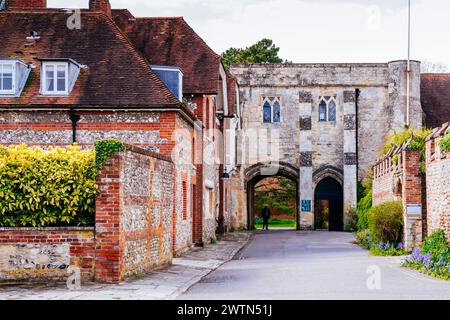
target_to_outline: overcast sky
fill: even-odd
[[[230,47],[245,47],[265,37],[273,39],[280,48],[280,57],[295,62],[382,62],[407,58],[407,0],[177,0],[110,0],[113,8],[127,8],[136,16],[184,16],[187,21],[196,31],[216,52],[220,53]],[[444,63],[450,67],[450,0],[412,0],[412,58]],[[88,0],[47,0],[50,7],[87,7]]]

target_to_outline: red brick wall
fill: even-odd
[[[426,214],[426,208],[422,207],[422,214],[418,216],[407,214],[407,205],[423,205],[422,195],[423,177],[420,172],[420,151],[414,150],[407,150],[406,145],[402,150],[395,154],[398,158],[397,165],[393,159],[394,155],[387,157],[378,162],[374,167],[373,192],[373,204],[376,205],[386,202],[393,201],[401,201],[404,209],[404,240],[407,248],[411,248],[420,244],[423,238],[423,221]]]

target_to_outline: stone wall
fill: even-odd
[[[424,238],[423,225],[426,215],[426,206],[424,206],[422,191],[422,186],[424,182],[424,176],[420,172],[420,151],[412,150],[408,150],[409,140],[408,142],[392,150],[384,157],[377,162],[373,169],[374,173],[373,182],[373,205],[375,206],[385,202],[398,201],[402,202],[404,214],[404,242],[406,248],[411,249],[418,246]]]
[[[174,229],[174,208],[175,202],[174,193],[175,187],[174,180],[175,170],[174,165],[169,158],[134,147],[128,146],[126,152],[116,153],[107,161],[99,177],[98,182],[101,192],[96,201],[96,278],[101,281],[117,282],[130,277],[140,275],[166,265],[171,261],[173,253]]]
[[[439,144],[443,136],[450,131],[450,123],[446,123],[441,127],[435,129],[426,142],[426,166],[427,184],[426,191],[428,215],[427,213],[428,230],[428,234],[440,229],[444,230],[450,242],[450,152],[443,154],[440,149]]]
[[[246,169],[260,162],[277,161],[289,163],[300,168],[299,199],[311,202],[311,212],[300,212],[300,222],[306,229],[314,226],[314,189],[321,180],[330,175],[343,185],[345,208],[356,206],[356,191],[357,181],[365,178],[375,161],[388,133],[392,130],[401,130],[406,122],[406,61],[395,61],[390,63],[370,64],[269,64],[237,65],[232,67],[231,71],[238,80],[243,113],[240,137],[238,161],[242,175]],[[420,62],[412,61],[412,67],[410,123],[412,127],[422,127],[422,112],[420,104]],[[263,97],[279,97],[281,104],[281,123],[263,123]],[[335,98],[337,106],[337,121],[329,122],[319,122],[319,100],[321,96],[330,96]],[[234,191],[234,197],[239,197],[239,193],[246,189],[245,177],[241,177],[242,186]],[[245,199],[243,208],[235,209],[235,213],[242,215],[239,211],[246,212]]]
[[[95,246],[94,241],[94,228],[0,228],[0,281],[5,280],[66,280],[74,271],[74,267],[79,268],[82,279],[86,281],[93,279],[94,275]]]

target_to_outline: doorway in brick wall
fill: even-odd
[[[327,177],[319,182],[315,190],[315,229],[319,230],[340,231],[344,231],[344,212],[343,189],[340,183],[332,177]]]

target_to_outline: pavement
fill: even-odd
[[[251,237],[251,233],[243,232],[237,232],[224,235],[215,245],[209,245],[203,248],[194,248],[181,257],[173,259],[173,264],[167,268],[154,272],[137,280],[128,281],[120,284],[98,284],[92,283],[84,284],[80,290],[70,290],[63,284],[37,284],[33,283],[25,284],[0,284],[0,300],[173,300],[207,275],[234,257],[248,242]]]
[[[309,300],[313,299],[326,300],[366,300],[381,299],[416,300],[420,299],[431,300],[450,300],[450,282],[439,280],[402,267],[401,262],[406,257],[374,257],[353,243],[354,239],[353,234],[326,232],[301,232],[277,230],[267,232],[257,231],[252,240],[236,258],[211,273],[178,298],[184,300],[196,299],[219,300],[247,299],[262,300]]]

